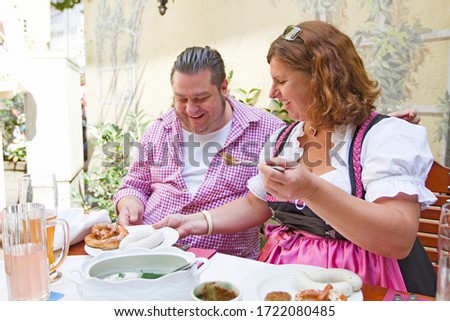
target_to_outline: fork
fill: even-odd
[[[239,160],[235,158],[231,155],[223,151],[219,153],[222,158],[224,159],[226,164],[232,166],[246,165],[247,166],[256,166],[260,163],[256,161],[243,160]]]
[[[235,166],[243,165],[244,166],[256,166],[260,163],[258,161],[240,160],[237,159],[231,155],[223,151],[219,153],[220,155],[224,160],[226,164],[226,165]],[[284,167],[271,164],[266,164],[277,170],[282,172],[286,171]],[[289,166],[286,168],[292,167],[294,166]]]

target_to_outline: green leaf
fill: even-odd
[[[165,275],[166,274],[157,273],[147,272],[143,272],[141,276],[141,278],[148,279],[156,279],[161,277]]]

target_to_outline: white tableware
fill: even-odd
[[[152,250],[140,249],[136,248],[113,253],[105,252],[84,262],[80,269],[72,270],[69,274],[69,279],[75,283],[80,297],[84,300],[132,300],[167,301],[188,300],[192,288],[198,283],[200,274],[209,266],[210,262],[207,258],[195,258],[194,254],[171,247],[166,249]],[[158,278],[152,279],[136,278],[126,278],[119,280],[104,279],[105,277],[125,272],[129,275],[144,272],[149,273],[166,274]],[[198,260],[199,266],[188,270],[168,273],[194,260]]]
[[[444,204],[442,208],[439,226],[438,241],[438,255],[439,259],[438,263],[437,284],[436,300],[441,301],[450,301],[450,204]]]
[[[323,269],[323,268],[313,266],[297,264],[286,264],[282,265],[266,264],[268,265],[244,277],[241,286],[244,301],[263,301],[267,293],[274,291],[281,291],[288,292],[294,301],[295,294],[299,292],[295,284],[294,276],[296,272],[301,271],[308,273]],[[362,291],[355,292],[347,298],[350,301],[363,301],[363,296]]]
[[[163,233],[164,239],[162,243],[156,247],[151,250],[167,248],[171,246],[176,243],[179,238],[179,234],[176,230],[169,227],[164,227],[159,230]],[[86,253],[92,256],[96,256],[102,253],[106,252],[110,253],[123,251],[118,249],[112,250],[106,250],[95,248],[85,245],[85,249]],[[126,228],[130,234],[145,229],[153,229],[152,225],[137,225],[135,226],[127,226]]]

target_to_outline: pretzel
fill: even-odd
[[[129,233],[126,228],[116,224],[108,223],[99,223],[92,226],[91,233],[86,236],[84,240],[87,245],[94,248],[99,248],[104,250],[117,249],[122,239],[126,237]]]

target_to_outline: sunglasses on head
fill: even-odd
[[[295,39],[299,36],[301,32],[301,28],[296,26],[290,25],[284,30],[284,31],[281,36],[285,39],[289,41],[293,41]]]

